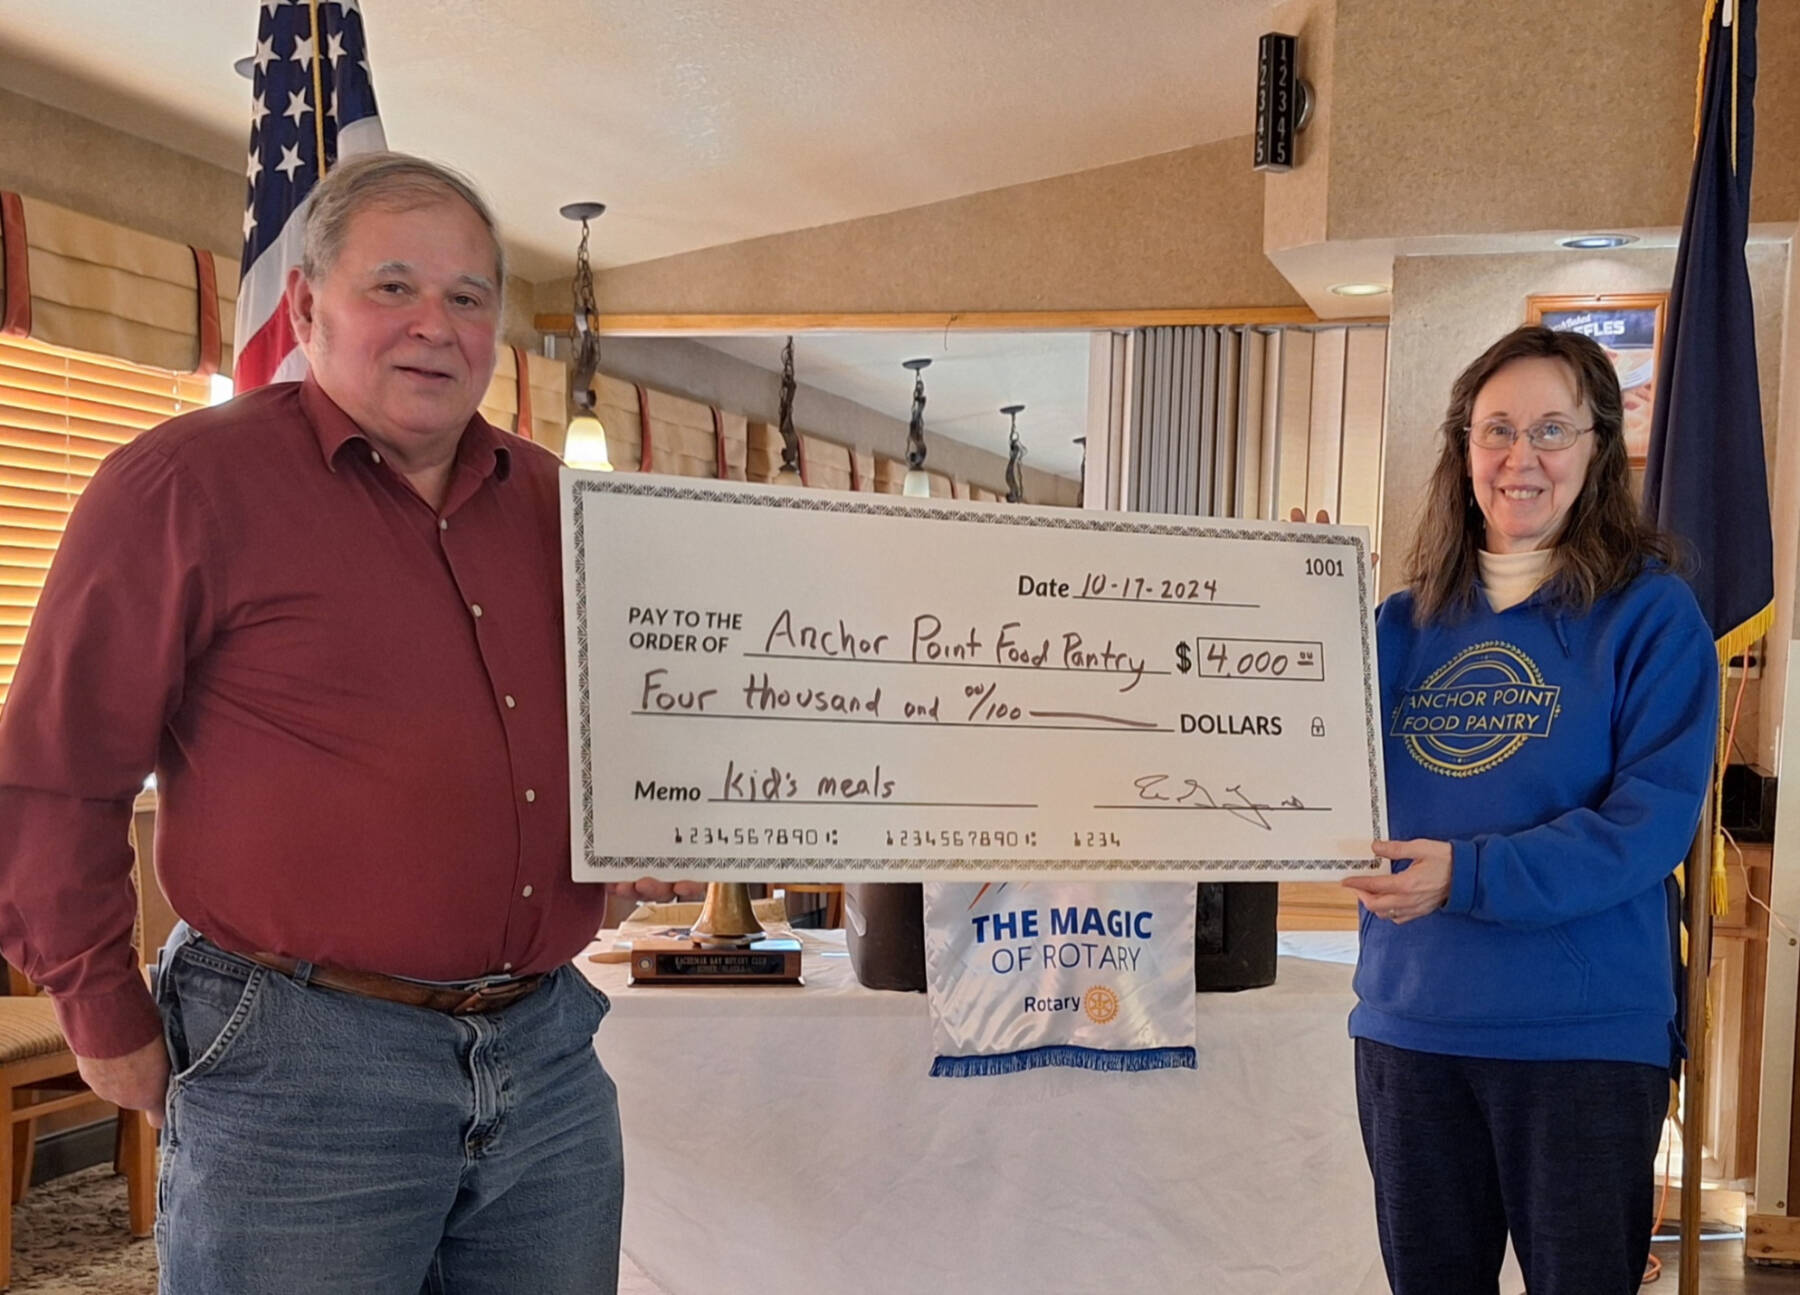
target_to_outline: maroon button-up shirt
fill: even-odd
[[[547,970],[575,955],[601,923],[605,888],[571,881],[556,457],[474,418],[463,434],[444,506],[434,513],[313,381],[261,389],[224,406],[174,419],[111,455],[78,503],[47,581],[0,725],[0,950],[52,994],[71,1046],[89,1057],[119,1056],[156,1038],[159,1025],[129,944],[134,912],[127,828],[131,802],[153,766],[159,782],[157,869],[175,911],[221,947],[438,981]]]

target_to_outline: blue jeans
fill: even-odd
[[[622,1157],[615,1088],[594,1054],[593,1036],[609,1005],[571,966],[563,966],[533,993],[493,1013],[460,1017],[324,989],[253,964],[199,939],[182,925],[164,948],[156,986],[171,1062],[156,1231],[163,1295],[607,1295],[616,1291],[622,1194]]]

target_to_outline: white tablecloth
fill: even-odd
[[[931,1037],[924,995],[869,991],[857,984],[837,932],[806,933],[805,987],[627,988],[623,965],[578,964],[614,1001],[596,1048],[619,1087],[626,1156],[625,1251],[670,1295],[764,1291],[914,1295],[945,1293],[1205,1292],[1209,1295],[1377,1295],[1385,1290],[1353,1094],[1348,964],[1290,955],[1344,956],[1344,936],[1285,937],[1276,985],[1259,991],[1198,994],[1199,1069],[1113,1074],[1053,1068],[1000,1077],[930,1079]]]

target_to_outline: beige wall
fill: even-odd
[[[205,247],[233,262],[241,255],[245,181],[242,175],[0,89],[0,186],[176,242]]]
[[[242,175],[5,90],[0,90],[0,189],[13,190],[143,232],[209,249],[235,267],[241,254],[246,179]],[[537,349],[532,285],[522,278],[507,276],[501,332],[506,344]]]
[[[1328,237],[1327,222],[1331,168],[1331,140],[1336,113],[1335,48],[1337,0],[1287,0],[1271,13],[1271,28],[1297,37],[1299,76],[1311,85],[1315,101],[1307,128],[1296,135],[1296,165],[1293,170],[1265,174],[1264,247],[1270,251],[1321,243]]]
[[[600,309],[613,313],[921,312],[1293,306],[1301,300],[1262,253],[1262,179],[1250,169],[1251,141],[1244,137],[1029,184],[1010,187],[878,216],[763,238],[608,270],[596,277]],[[568,310],[567,280],[539,286],[539,310]]]
[[[602,372],[773,424],[779,420],[779,375],[688,339],[664,338],[608,338],[603,341]],[[802,384],[796,392],[794,411],[799,430],[891,458],[903,457],[907,424],[830,393]],[[927,432],[928,467],[1004,494],[1005,457]],[[1074,506],[1080,483],[1024,466],[1025,498],[1032,503]]]
[[[1328,228],[1333,240],[1437,234],[1680,225],[1691,167],[1694,93],[1703,0],[1336,0]],[[1787,224],[1800,212],[1800,6],[1788,1],[1761,5],[1752,219]]]
[[[509,274],[505,278],[500,331],[502,344],[517,345],[534,352],[540,351],[541,337],[534,324],[534,285],[521,277]]]
[[[1418,508],[1438,453],[1437,434],[1454,377],[1500,335],[1523,321],[1527,294],[1618,293],[1667,290],[1674,270],[1674,249],[1585,254],[1556,253],[1399,259],[1395,267],[1395,310],[1391,320],[1385,468],[1379,590],[1384,597],[1404,583],[1407,557],[1417,528]],[[1755,305],[1766,442],[1779,472],[1774,438],[1780,421],[1784,303],[1788,293],[1788,244],[1758,243],[1746,250]],[[1747,694],[1738,740],[1745,751],[1760,751],[1757,697]]]
[[[1314,120],[1300,140],[1300,168],[1267,178],[1249,170],[1250,140],[1240,138],[850,222],[797,231],[604,271],[598,283],[602,309],[610,313],[735,313],[1025,310],[1297,305],[1303,300],[1264,253],[1286,255],[1416,236],[1500,234],[1568,228],[1673,227],[1680,223],[1689,174],[1701,0],[1333,0],[1286,0],[1271,12],[1271,24],[1301,35],[1301,68],[1319,93]],[[1800,26],[1782,5],[1767,5],[1761,21],[1754,215],[1761,222],[1791,223],[1800,212],[1800,107]],[[539,285],[538,309],[564,311],[567,283]],[[1294,259],[1290,268],[1301,277],[1313,262]]]

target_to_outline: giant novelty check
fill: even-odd
[[[564,470],[562,481],[574,877],[596,881],[652,875],[710,880],[1092,879],[1115,873],[1141,880],[1323,878],[1387,869],[1368,852],[1385,825],[1370,572],[1362,530],[927,500]]]

